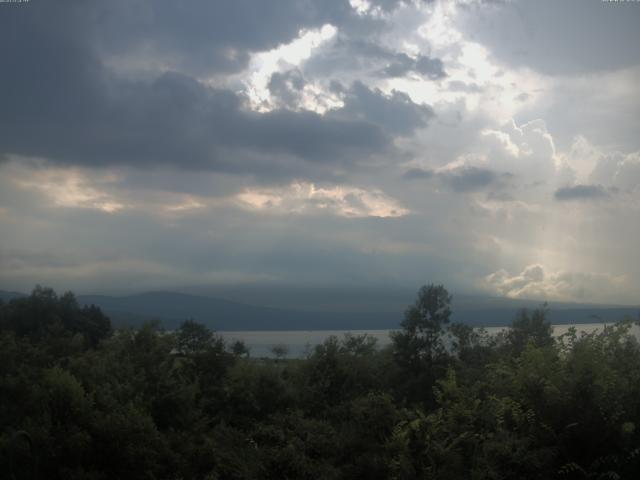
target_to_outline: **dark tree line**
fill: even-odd
[[[0,479],[278,479],[635,479],[640,477],[640,347],[628,320],[595,333],[578,335],[574,330],[555,340],[544,308],[520,312],[509,330],[493,336],[465,325],[449,323],[452,298],[442,286],[423,286],[388,348],[380,349],[370,336],[330,337],[304,359],[252,359],[242,343],[229,344],[201,324],[187,320],[176,332],[166,332],[152,322],[139,329],[112,330],[108,319],[97,307],[81,307],[70,292],[59,297],[50,289],[36,288],[30,297],[0,304]]]

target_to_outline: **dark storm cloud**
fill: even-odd
[[[267,113],[252,112],[243,108],[243,99],[231,91],[205,86],[187,74],[166,72],[151,80],[127,79],[114,73],[103,62],[101,49],[110,48],[113,52],[135,44],[146,30],[151,44],[171,43],[175,48],[202,48],[201,42],[248,49],[269,46],[295,35],[301,26],[327,20],[313,8],[301,10],[295,1],[287,21],[296,27],[280,28],[280,16],[264,11],[262,2],[253,2],[243,18],[235,2],[196,2],[200,8],[191,10],[174,2],[150,3],[142,0],[129,3],[65,2],[53,4],[35,1],[21,8],[3,9],[0,18],[0,56],[4,70],[0,80],[0,153],[44,157],[58,162],[91,166],[121,165],[144,166],[167,165],[230,171],[263,171],[269,155],[282,155],[311,162],[353,164],[372,154],[384,152],[391,147],[391,133],[407,134],[423,125],[432,114],[430,108],[413,104],[406,95],[397,93],[389,97],[358,84],[347,91],[345,108],[324,117],[315,113],[278,110]],[[283,95],[283,87],[300,88],[303,80],[290,73],[288,77],[273,77],[269,87]],[[326,16],[350,15],[338,1],[326,5]],[[251,30],[253,23],[270,24],[269,29]],[[122,20],[119,33],[113,24],[115,18]],[[275,11],[281,13],[280,2],[274,2]],[[246,38],[236,31],[246,27]]]
[[[4,43],[14,49],[22,49],[22,42],[35,42],[44,32],[81,49],[90,50],[96,55],[112,55],[122,58],[141,50],[146,57],[154,60],[159,59],[175,68],[209,72],[236,70],[244,66],[249,52],[272,48],[297,36],[300,29],[317,27],[328,21],[346,21],[351,14],[350,9],[340,1],[329,2],[323,6],[302,0],[256,1],[248,0],[191,0],[187,2],[164,0],[113,0],[106,2],[97,0],[48,2],[43,0],[31,0],[28,5],[12,6],[3,5],[0,14],[0,25]],[[50,60],[59,60],[67,52],[61,51]],[[38,61],[41,57],[31,57],[30,61]]]
[[[1,11],[7,23],[29,22],[35,18],[41,24],[49,21],[67,36],[83,40],[99,53],[126,57],[138,51],[155,59],[160,59],[171,68],[189,72],[209,72],[236,71],[245,66],[249,52],[271,49],[296,37],[301,29],[317,28],[327,23],[342,27],[367,31],[382,22],[374,18],[357,15],[347,0],[326,0],[321,2],[309,0],[192,0],[184,1],[162,0],[87,0],[82,2],[31,0],[30,5]],[[381,0],[373,3],[386,11],[395,9],[403,1],[395,0]]]
[[[342,118],[327,118],[311,112],[295,112],[280,110],[262,114],[244,111],[241,107],[241,99],[230,91],[208,88],[190,77],[169,72],[150,84],[117,82],[110,88],[99,89],[89,82],[66,85],[60,95],[43,95],[31,116],[27,117],[19,102],[1,112],[2,124],[8,125],[0,134],[1,143],[7,152],[48,157],[61,162],[88,165],[126,164],[135,166],[169,164],[180,167],[227,169],[234,149],[250,149],[292,155],[306,160],[331,162],[346,161],[348,156],[367,155],[384,149],[390,142],[389,137],[377,126],[369,122]],[[85,90],[93,90],[94,96],[85,95],[84,103],[77,101],[76,94]]]
[[[247,145],[259,149],[276,152],[291,153],[303,158],[319,161],[330,161],[340,159],[348,160],[345,155],[361,153],[368,154],[382,151],[390,142],[389,136],[377,126],[369,122],[323,116],[308,111],[296,112],[285,110],[279,110],[264,114],[247,115],[250,120],[246,124],[242,123],[230,137],[238,146]]]
[[[586,185],[578,184],[580,185],[562,187],[555,191],[554,196],[555,200],[560,201],[584,201],[605,199],[610,197],[610,192],[601,185]]]
[[[343,100],[344,104],[343,108],[332,113],[331,116],[342,118],[356,118],[368,121],[379,126],[386,131],[396,135],[405,136],[411,135],[416,129],[426,126],[429,120],[435,115],[431,107],[414,103],[406,93],[394,91],[390,95],[386,95],[377,89],[370,89],[361,82],[355,82],[348,90],[338,84],[333,84],[333,90],[344,94]]]
[[[337,27],[366,33],[379,28],[385,22],[375,17],[358,15],[347,0],[192,0],[186,1],[164,0],[114,0],[107,2],[92,1],[100,17],[96,38],[100,45],[108,51],[125,54],[133,49],[141,48],[168,62],[176,61],[171,67],[191,72],[229,71],[241,69],[246,63],[249,52],[269,50],[296,37],[302,29],[317,28],[328,23]],[[370,4],[387,12],[402,4],[404,0],[373,0]]]
[[[179,66],[200,71],[235,70],[244,67],[250,51],[270,49],[297,36],[299,29],[316,27],[330,20],[348,16],[350,12],[345,8],[339,8],[340,2],[333,2],[328,9],[319,9],[313,3],[293,0],[266,1],[240,0],[193,0],[186,2],[167,0],[116,0],[100,7],[102,14],[99,30],[100,45],[112,52],[123,53],[143,46],[151,50],[152,55],[168,58],[179,58]]]

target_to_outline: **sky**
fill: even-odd
[[[640,3],[593,0],[537,1],[267,0],[88,0],[32,1],[0,4],[0,289],[29,291],[36,283],[83,293],[124,293],[205,286],[412,287],[434,282],[456,291],[519,298],[631,304],[640,302],[640,52]]]

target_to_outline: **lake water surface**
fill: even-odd
[[[367,334],[377,339],[377,347],[383,347],[391,343],[389,334],[393,330],[311,330],[307,331],[220,331],[219,334],[229,341],[242,340],[250,350],[251,357],[275,357],[271,349],[275,346],[284,346],[287,350],[287,358],[302,358],[312,351],[315,346],[321,344],[332,335],[341,338],[348,333],[355,335]],[[567,332],[570,327],[575,327],[578,332],[590,333],[596,330],[602,331],[604,324],[600,323],[589,323],[585,324],[554,325],[554,335],[559,336]],[[484,329],[490,334],[494,334],[509,327],[488,327]],[[640,328],[634,325],[633,330],[636,336],[640,338]]]

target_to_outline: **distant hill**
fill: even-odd
[[[6,291],[0,290],[0,301],[7,302],[15,298],[18,298],[26,296],[25,294],[16,292]]]
[[[455,299],[452,307],[453,311],[452,320],[476,326],[500,326],[509,325],[518,311],[523,308],[532,309],[539,307],[543,303],[539,301],[486,297],[471,297],[456,304]],[[615,322],[628,317],[640,319],[640,306],[619,306],[554,302],[548,302],[549,313],[548,318],[551,323],[556,325],[565,324]]]
[[[96,304],[112,319],[115,326],[138,326],[148,320],[158,320],[168,329],[176,328],[184,319],[193,319],[203,323],[216,330],[327,330],[342,329],[363,330],[399,328],[407,302],[402,305],[399,300],[382,309],[379,300],[370,302],[374,306],[368,307],[366,298],[359,298],[357,307],[327,310],[257,306],[240,302],[206,296],[163,291],[127,296],[79,295],[78,299],[81,304]],[[510,324],[519,308],[534,308],[540,305],[540,301],[522,300],[484,296],[454,295],[452,320],[476,326],[502,326]],[[550,306],[550,321],[555,324],[584,323],[610,321],[616,321],[626,317],[638,318],[640,307],[620,307],[604,305],[593,305],[553,302]],[[7,301],[25,295],[21,293],[0,291],[0,299]]]
[[[148,320],[159,320],[168,328],[173,328],[186,319],[193,319],[217,330],[285,330],[308,329],[307,324],[314,324],[313,329],[318,327],[320,318],[309,317],[306,312],[301,313],[291,310],[285,310],[256,306],[215,298],[171,292],[151,292],[142,294],[122,297],[96,296],[89,295],[77,297],[82,304],[96,304],[108,314],[116,324],[139,324]],[[333,322],[331,328],[336,328]]]

